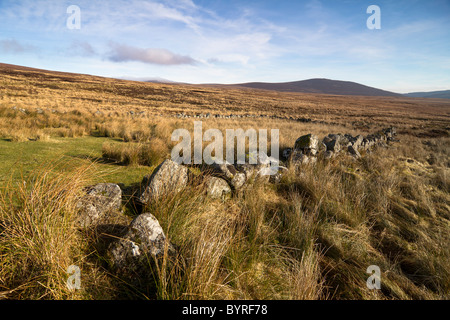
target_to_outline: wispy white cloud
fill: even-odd
[[[112,0],[107,1],[77,0],[0,0],[0,30],[4,39],[0,44],[0,53],[20,53],[39,51],[35,56],[36,61],[72,66],[79,62],[79,68],[88,69],[85,59],[90,61],[89,68],[104,73],[145,77],[149,74],[179,81],[208,82],[224,82],[256,80],[283,81],[302,79],[310,76],[339,77],[344,80],[372,81],[373,77],[383,78],[390,69],[401,76],[426,73],[433,74],[448,73],[450,48],[446,40],[450,34],[444,6],[439,19],[433,19],[437,13],[426,16],[412,5],[404,8],[409,13],[391,11],[403,5],[380,0],[382,11],[382,30],[371,31],[366,28],[367,12],[359,1],[310,0],[299,2],[232,2],[185,0]],[[77,4],[81,10],[81,30],[66,29],[67,6]],[[431,0],[442,5],[446,0]],[[19,54],[19,58],[32,56]],[[442,79],[449,79],[448,75],[442,75]]]
[[[144,10],[154,19],[171,20],[183,23],[190,28],[198,32],[199,28],[196,19],[189,15],[181,11],[181,9],[185,9],[187,7],[190,9],[196,9],[196,6],[191,2],[182,1],[180,7],[170,7],[162,3],[150,2],[144,2],[143,5]]]
[[[139,48],[131,46],[114,43],[110,44],[111,49],[111,53],[109,57],[110,61],[119,62],[135,61],[152,64],[163,65],[177,65],[188,64],[192,65],[197,63],[197,61],[190,57],[177,54],[170,52],[169,50],[156,48]]]

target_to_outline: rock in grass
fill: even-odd
[[[257,173],[257,165],[247,164],[237,164],[236,167],[238,171],[244,173],[246,177],[246,180],[249,180],[254,177]]]
[[[185,167],[169,159],[164,161],[155,169],[150,177],[144,177],[143,182],[145,189],[139,198],[139,201],[143,204],[147,204],[165,195],[179,192],[185,187],[187,186],[188,180],[188,169]]]
[[[233,179],[234,177],[238,172],[236,168],[231,164],[226,162],[227,163],[214,163],[209,166],[208,170],[210,170],[212,174],[219,176],[224,179],[229,180]]]
[[[282,153],[283,160],[286,161],[288,160],[292,152],[292,148],[287,148],[283,150]]]
[[[127,273],[140,273],[148,271],[153,259],[159,257],[163,256],[165,252],[172,254],[175,250],[171,244],[167,240],[163,230],[158,221],[151,213],[143,213],[135,218],[130,224],[124,236],[116,241],[110,244],[107,254],[111,266],[115,271]]]
[[[78,224],[82,227],[88,227],[105,220],[111,212],[118,212],[121,210],[122,198],[122,192],[120,188],[117,184],[107,183],[103,183],[92,186],[86,188],[86,194],[77,202],[78,216]]]
[[[364,139],[362,135],[357,135],[352,142],[354,144],[352,144],[355,149],[356,149],[360,148],[361,144],[362,144],[363,140]]]
[[[291,155],[289,161],[289,166],[293,167],[298,168],[303,165],[308,165],[306,164],[314,163],[316,159],[315,157],[306,155],[301,151],[294,150]]]
[[[303,154],[308,155],[315,155],[317,152],[318,148],[319,140],[317,136],[313,134],[309,134],[299,137],[296,141],[294,147],[294,151],[301,151]]]
[[[288,170],[286,167],[279,166],[277,167],[271,168],[271,174],[269,177],[269,182],[275,184],[280,183],[283,176]]]
[[[335,155],[336,154],[332,151],[326,150],[328,151],[325,151],[323,155],[324,159],[330,159],[334,157]]]
[[[239,171],[232,165],[228,163],[219,164],[214,162],[209,168],[211,174],[215,176],[223,179],[227,181],[230,185],[232,187],[236,190],[242,187],[245,183],[247,178],[245,173]]]
[[[239,189],[244,185],[246,181],[246,177],[245,173],[237,172],[234,177],[230,182],[231,186],[236,190]]]
[[[358,159],[362,157],[361,156],[357,149],[350,145],[349,147],[348,145],[348,152],[354,157]]]
[[[206,184],[206,189],[207,195],[214,199],[223,199],[227,197],[231,194],[231,189],[228,183],[223,179],[216,177],[215,177],[209,176],[211,177],[207,177]]]
[[[391,128],[387,128],[383,130],[383,132],[386,136],[389,141],[391,141],[396,135],[397,134],[396,129],[395,127],[389,127]]]
[[[329,136],[328,136],[323,139],[323,143],[326,147],[326,151],[330,151],[336,153],[340,151],[341,147],[340,143],[339,142],[340,138],[333,138]]]

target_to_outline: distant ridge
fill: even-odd
[[[433,98],[448,99],[450,99],[450,90],[445,90],[441,91],[423,92],[416,92],[404,94],[404,96],[411,97]]]
[[[313,93],[322,94],[345,95],[377,96],[399,97],[402,95],[396,93],[383,90],[363,85],[355,82],[324,79],[308,79],[310,80],[296,81],[292,82],[274,83],[257,82],[238,84],[233,86],[237,86],[250,88],[270,90],[286,92]]]
[[[398,97],[425,98],[450,99],[450,90],[426,92],[415,92],[404,94],[400,94],[371,87],[349,81],[345,81],[317,78],[307,80],[277,83],[260,82],[256,82],[237,84],[196,84],[205,86],[232,87],[236,88],[243,87],[284,92],[313,93],[319,94],[342,95],[377,96]],[[41,69],[17,65],[8,64],[0,62],[0,73],[21,72],[30,72],[43,75],[45,74],[54,75],[58,77],[73,77],[88,76],[100,79],[107,79],[108,77],[87,74]],[[192,84],[181,82],[177,82],[162,78],[154,77],[139,78],[127,77],[117,77],[113,79],[157,83],[173,85],[190,85]]]

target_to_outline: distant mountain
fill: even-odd
[[[348,81],[342,81],[326,79],[310,79],[308,80],[279,83],[270,83],[258,82],[238,84],[236,86],[277,91],[288,92],[313,93],[322,94],[345,95],[379,96],[383,96],[400,97],[401,95],[396,93],[383,90]]]
[[[125,76],[117,78],[123,80],[137,81],[141,82],[158,83],[173,84],[177,84],[178,82],[173,81],[159,77],[138,77]]]
[[[170,80],[164,78],[156,77],[154,78],[149,78],[141,81],[153,83],[170,84],[183,84],[183,83]]]
[[[429,98],[433,98],[450,99],[450,90],[444,90],[442,91],[422,92],[416,92],[404,94],[405,96],[410,97],[416,97]]]
[[[363,85],[355,82],[324,79],[311,79],[300,81],[277,83],[257,82],[225,85],[221,84],[201,84],[205,86],[234,87],[244,87],[256,89],[261,89],[285,92],[314,93],[321,94],[344,95],[379,96],[402,97],[412,97],[431,98],[450,99],[450,90],[427,92],[416,92],[404,94],[399,94]],[[90,76],[94,78],[102,79],[105,77],[90,75],[46,70],[22,66],[0,63],[0,73],[10,74],[23,73],[29,76],[35,75],[40,77],[49,76],[57,77],[63,80],[67,80],[74,81],[72,77],[79,77]],[[156,77],[136,78],[138,77],[119,77],[115,79],[161,83],[175,85],[189,85],[188,83],[176,82],[162,78]]]

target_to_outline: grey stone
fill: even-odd
[[[147,204],[154,200],[156,200],[163,196],[179,192],[185,187],[187,186],[188,180],[188,169],[185,167],[169,159],[164,161],[157,167],[149,178],[144,177],[143,182],[146,186],[144,191],[139,198],[140,202],[144,204]]]
[[[341,148],[344,148],[349,146],[350,144],[351,146],[351,135],[347,135],[337,134],[338,138],[339,137],[337,140],[339,143]]]
[[[269,182],[272,183],[280,183],[282,176],[289,170],[285,167],[280,166],[278,167],[272,168],[276,173],[271,172],[273,173],[269,176]]]
[[[327,152],[328,151],[335,152],[335,153],[340,151],[341,147],[339,142],[341,138],[337,137],[332,138],[328,136],[323,139],[323,144],[325,144]]]
[[[340,141],[342,136],[341,134],[328,134],[328,136],[327,137],[332,140],[335,140]]]
[[[387,139],[391,139],[395,137],[393,136],[396,136],[397,132],[396,133],[396,128],[394,127],[389,127],[391,128],[387,128],[383,130],[383,133],[386,135]]]
[[[355,139],[352,144],[355,149],[358,149],[361,145],[363,141],[363,139],[364,139],[362,135],[357,135],[355,138]]]
[[[288,160],[292,152],[292,148],[287,148],[282,151],[282,156],[284,160]]]
[[[244,173],[238,172],[238,174],[237,172],[233,178],[230,182],[231,186],[235,189],[239,189],[245,184],[246,180],[246,176]]]
[[[366,138],[364,138],[362,143],[361,146],[363,149],[368,150],[372,145],[373,147],[373,141],[369,140],[366,136]]]
[[[244,173],[246,177],[247,181],[248,180],[252,178],[256,175],[257,171],[256,165],[247,164],[247,163],[245,164],[240,164],[236,165],[236,169],[240,172]]]
[[[207,195],[214,199],[223,199],[227,197],[231,194],[231,189],[228,183],[223,179],[216,177],[208,177],[206,181],[206,189]]]
[[[226,180],[234,189],[239,189],[245,184],[246,180],[246,174],[237,170],[234,166],[228,163],[219,164],[214,162],[210,167],[212,174],[216,176]]]
[[[333,151],[326,150],[328,151],[324,152],[323,157],[324,155],[324,159],[329,159],[333,158],[335,154],[334,153]]]
[[[91,186],[86,188],[86,195],[80,198],[76,205],[78,212],[78,225],[82,227],[88,227],[105,220],[111,212],[118,212],[121,210],[122,198],[122,191],[118,185],[110,183],[104,183]]]
[[[348,152],[354,157],[358,159],[362,157],[361,156],[357,149],[352,146],[348,146]]]
[[[216,163],[211,164],[208,169],[211,170],[212,174],[214,174],[227,180],[231,180],[238,171],[237,170],[233,165],[227,162],[223,163],[218,163],[214,162]]]
[[[258,164],[254,165],[250,164],[245,164],[243,165],[238,165],[236,166],[239,171],[245,174],[246,178],[246,182],[252,179],[255,182],[269,181],[269,178],[272,173],[273,169],[275,171],[278,166],[274,165],[272,166],[269,164]]]
[[[299,137],[296,141],[294,147],[295,152],[296,151],[302,151],[303,154],[308,155],[315,155],[317,152],[318,148],[319,140],[317,136],[313,134],[309,134]]]
[[[291,157],[289,160],[289,165],[297,168],[302,165],[304,165],[315,162],[316,158],[312,156],[309,156],[300,151],[297,151],[295,149],[291,155]]]
[[[273,174],[274,171],[277,171],[277,169],[281,164],[280,160],[275,158],[276,157],[270,157],[266,154],[262,152],[263,153],[249,154],[249,158],[251,157],[256,160],[255,171],[256,171],[255,178],[257,179],[261,179],[265,181],[268,181],[268,176]]]
[[[149,262],[153,261],[152,257],[159,257],[164,255],[167,246],[168,253],[172,253],[176,250],[167,240],[163,230],[158,221],[151,213],[143,213],[135,218],[130,224],[124,236],[110,244],[108,248],[107,255],[113,269],[120,272],[135,272],[139,273],[144,272],[149,269]]]

